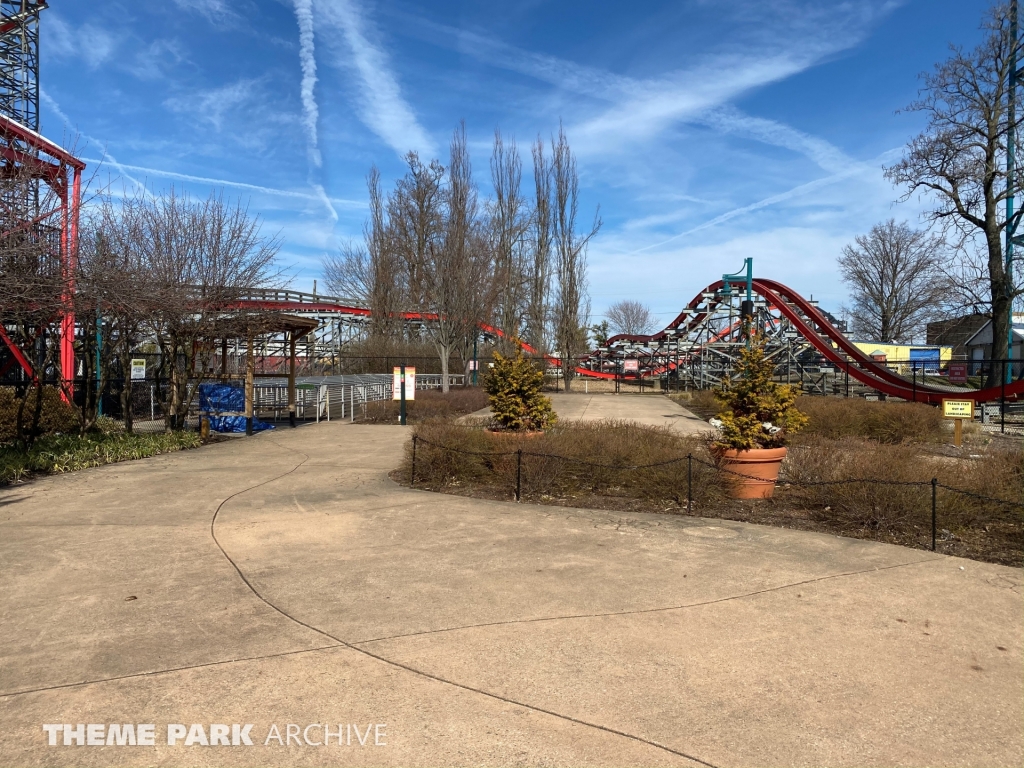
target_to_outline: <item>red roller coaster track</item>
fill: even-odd
[[[1024,380],[979,390],[937,387],[923,384],[914,386],[865,354],[832,325],[824,314],[795,291],[776,281],[755,277],[752,289],[767,301],[769,307],[776,309],[826,360],[848,371],[850,377],[888,396],[938,405],[943,398],[954,397],[972,398],[980,402],[1001,399],[1016,400],[1024,397]],[[697,328],[717,303],[718,299],[709,299],[705,310],[697,311],[707,295],[716,294],[724,287],[722,281],[717,281],[698,293],[683,312],[662,331],[652,335],[619,335],[609,339],[609,343],[620,341],[645,343],[665,341],[676,334]],[[371,311],[362,307],[347,306],[327,300],[316,302],[261,300],[247,300],[238,303],[237,308],[308,312],[334,312],[368,317]],[[577,373],[586,377],[611,379],[617,374],[577,367]],[[437,316],[410,312],[402,314],[403,319],[429,321]],[[502,330],[482,324],[480,329],[497,336],[503,336]],[[661,373],[674,367],[674,363],[669,363],[654,373]],[[549,357],[548,362],[557,363],[557,358]],[[526,345],[527,352],[535,353],[533,349]]]

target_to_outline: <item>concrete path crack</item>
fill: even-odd
[[[353,645],[362,645],[390,640],[460,631],[470,629],[593,618],[639,615],[680,610],[717,604],[784,590],[824,581],[863,574],[878,572],[941,560],[943,558],[923,558],[923,559],[892,565],[846,572],[807,579],[729,596],[691,603],[642,609],[566,615],[520,619],[474,624],[366,639],[357,641],[351,641]]]
[[[386,657],[355,645],[341,638],[302,620],[273,603],[256,589],[239,566],[223,547],[216,535],[216,524],[220,511],[227,502],[246,492],[284,477],[297,470],[309,459],[308,455],[295,451],[305,457],[289,471],[231,495],[223,500],[217,507],[211,520],[210,531],[215,544],[235,570],[242,581],[257,598],[273,610],[289,620],[345,647],[390,666],[406,671],[415,675],[499,701],[632,740],[664,751],[710,768],[717,768],[713,764],[681,751],[660,743],[610,727],[580,719],[468,685],[434,674]]]

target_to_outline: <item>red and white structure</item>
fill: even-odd
[[[60,318],[60,376],[65,397],[70,397],[75,370],[75,355],[74,351],[75,319],[73,304],[74,281],[77,265],[77,251],[82,175],[86,163],[35,131],[7,117],[0,115],[0,172],[28,176],[45,184],[53,191],[57,204],[48,210],[34,211],[16,226],[30,229],[47,225],[59,228],[59,263],[64,285],[63,302]],[[23,351],[9,337],[2,325],[2,308],[0,308],[0,341],[10,350],[14,363],[20,366],[34,382],[39,375]]]

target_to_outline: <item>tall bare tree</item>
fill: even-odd
[[[539,355],[544,355],[548,350],[548,336],[547,332],[550,304],[552,234],[551,188],[551,168],[545,155],[543,142],[539,136],[532,148],[533,170],[535,189],[535,197],[532,220],[532,259],[529,276],[529,298],[526,315],[526,338]]]
[[[949,295],[948,281],[941,268],[944,246],[942,239],[891,219],[873,227],[868,234],[856,237],[854,244],[845,246],[838,260],[843,279],[851,291],[852,306],[848,309],[853,332],[884,343],[910,342],[922,332],[927,322],[940,316]]]
[[[440,239],[433,237],[427,238],[421,259],[415,264],[419,285],[419,309],[433,319],[424,326],[428,335],[438,351],[442,370],[443,391],[448,392],[449,357],[474,334],[480,318],[476,314],[480,287],[475,281],[478,276],[476,260],[479,255],[473,245],[473,234],[477,211],[477,192],[474,186],[464,122],[454,132],[451,140],[447,187],[444,195],[445,209],[443,232]]]
[[[1008,357],[1009,311],[1013,300],[1022,290],[1007,274],[1002,238],[1008,226],[1012,233],[1020,219],[1020,211],[1007,221],[1004,212],[1009,189],[1020,195],[1019,178],[1006,183],[1005,163],[1010,122],[1007,109],[1007,84],[1014,42],[1010,33],[1009,6],[1001,3],[990,10],[984,22],[985,40],[970,52],[954,46],[950,58],[925,75],[920,98],[909,105],[908,111],[921,112],[929,119],[926,129],[909,143],[901,160],[885,170],[888,179],[906,188],[905,199],[918,192],[931,201],[930,219],[943,227],[948,235],[956,235],[960,262],[948,271],[953,277],[967,278],[959,287],[964,294],[982,294],[991,309],[994,340],[992,358],[999,359]],[[1019,136],[1021,115],[1018,110],[1013,127]],[[972,260],[980,252],[980,262]]]
[[[405,285],[405,301],[411,306],[419,306],[424,300],[424,271],[431,258],[431,252],[437,249],[445,227],[445,193],[444,189],[445,169],[436,159],[425,165],[414,151],[404,157],[409,171],[397,181],[394,191],[389,195],[387,204],[388,224],[392,232],[392,241]]]
[[[555,266],[556,294],[553,309],[553,325],[554,339],[560,359],[566,391],[570,391],[575,372],[575,359],[587,350],[589,309],[590,305],[588,293],[586,251],[588,243],[598,232],[602,224],[598,207],[590,230],[583,232],[576,230],[579,202],[579,184],[577,164],[564,131],[560,125],[557,139],[552,139],[551,177],[552,181],[552,236]]]
[[[498,326],[506,333],[500,346],[506,353],[512,351],[512,338],[520,338],[527,301],[526,293],[527,285],[527,249],[526,236],[530,223],[528,204],[521,191],[522,163],[514,139],[506,145],[500,131],[496,129],[490,166],[494,198],[489,207],[493,244]]]
[[[652,333],[655,328],[655,321],[649,307],[639,301],[631,300],[622,300],[610,306],[606,315],[612,331],[617,334],[644,335]]]

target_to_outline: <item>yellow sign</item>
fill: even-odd
[[[415,385],[416,371],[415,367],[406,366],[404,375],[405,389],[405,400],[410,401],[415,399]],[[402,371],[402,367],[396,366],[393,369],[393,389],[392,400],[401,400]]]
[[[974,400],[943,399],[942,403],[943,409],[943,415],[946,418],[961,419],[972,419],[974,412]]]

